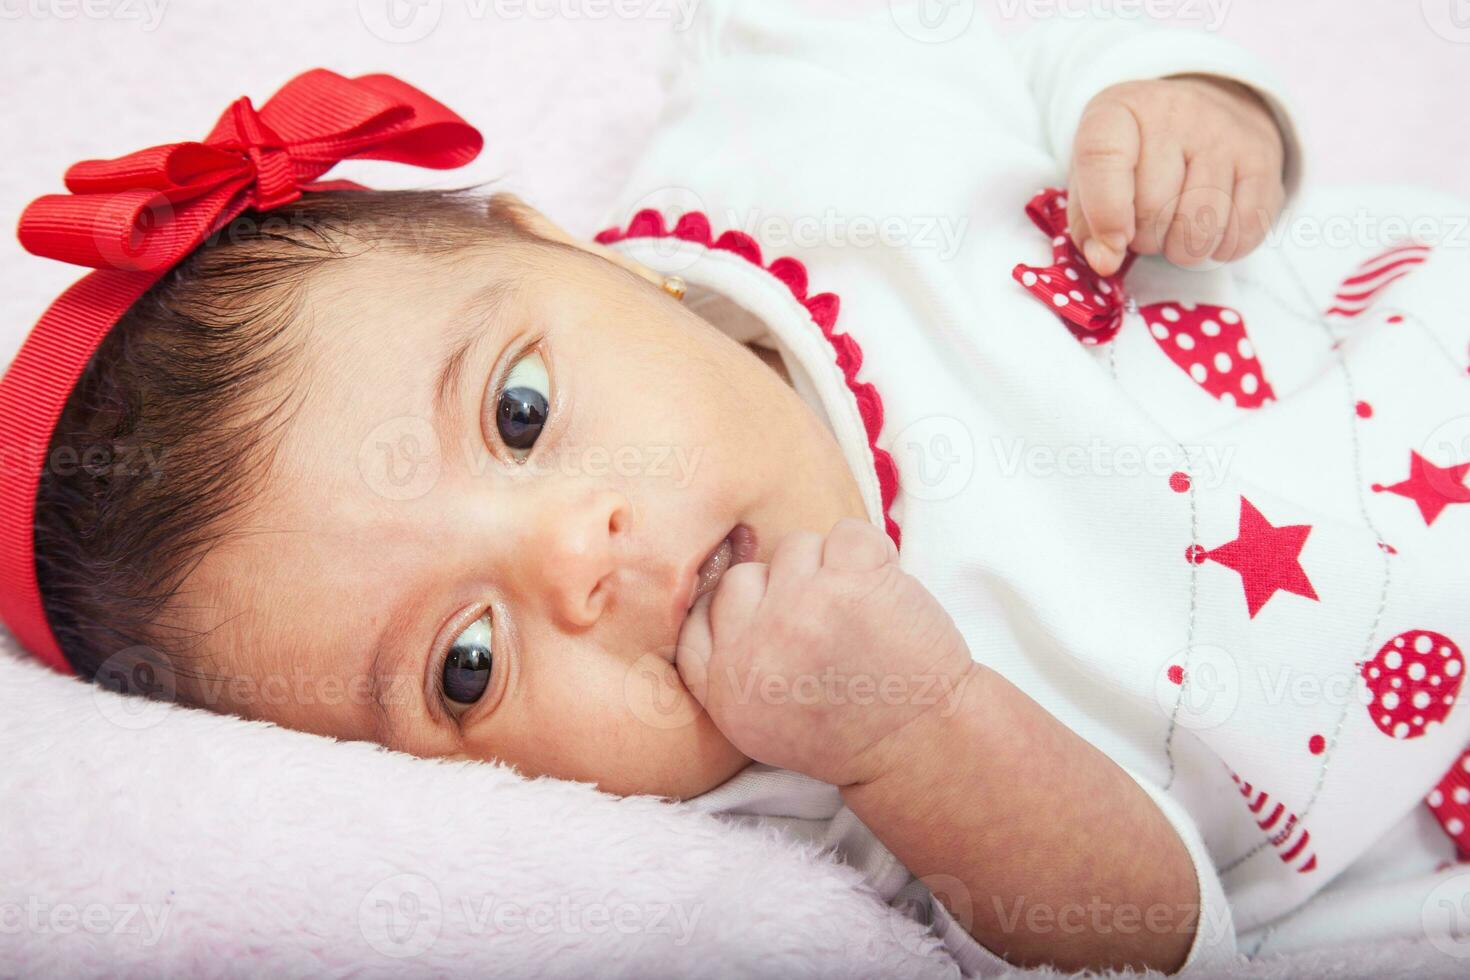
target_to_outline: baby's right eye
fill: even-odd
[[[445,657],[441,673],[441,687],[444,695],[449,701],[463,705],[475,704],[488,688],[491,679],[493,663],[491,614],[487,613],[463,631],[456,639]]]
[[[512,365],[504,380],[497,396],[495,408],[497,429],[502,441],[519,459],[529,452],[541,433],[548,416],[550,401],[550,383],[548,371],[541,355],[533,350],[525,354]]]

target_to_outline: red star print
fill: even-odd
[[[1318,602],[1318,597],[1300,562],[1300,554],[1311,529],[1311,525],[1273,526],[1249,500],[1242,496],[1238,537],[1212,550],[1197,554],[1193,561],[1213,560],[1236,571],[1241,577],[1250,617],[1254,618],[1261,608],[1279,591],[1286,591]]]
[[[1432,525],[1447,506],[1454,503],[1470,503],[1470,488],[1464,484],[1465,474],[1470,471],[1470,462],[1447,467],[1439,467],[1427,460],[1415,451],[1411,450],[1411,470],[1409,478],[1396,484],[1386,486],[1376,483],[1372,485],[1373,492],[1388,492],[1412,499],[1417,505],[1427,525]]]

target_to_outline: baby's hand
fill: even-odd
[[[919,582],[898,568],[896,548],[885,534],[865,522],[845,518],[826,536],[800,531],[782,539],[768,564],[744,563],[730,567],[714,592],[701,597],[689,614],[678,641],[676,665],[683,680],[727,738],[749,758],[844,786],[870,781],[902,757],[895,734],[927,712],[953,711],[974,666],[963,638],[942,606]]]
[[[1229,80],[1200,76],[1182,76],[1169,79],[1121,83],[1102,91],[1086,107],[1076,135],[1069,184],[1068,222],[1074,240],[1095,272],[1109,276],[1119,268],[1129,247],[1139,254],[1163,254],[1172,263],[1189,267],[1210,258],[1223,262],[1242,257],[1259,245],[1284,204],[1283,138],[1268,108],[1251,89]]]

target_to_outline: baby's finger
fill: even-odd
[[[822,550],[822,565],[827,568],[845,571],[869,571],[879,568],[889,560],[890,538],[870,523],[852,518],[845,518],[836,524],[826,537]]]
[[[815,532],[802,530],[789,533],[778,542],[770,558],[766,590],[779,595],[797,595],[803,584],[820,568],[823,544],[823,537]]]
[[[1242,174],[1235,181],[1233,207],[1238,234],[1227,250],[1225,242],[1213,257],[1221,261],[1229,261],[1246,256],[1261,244],[1280,210],[1285,195],[1280,179],[1275,175]]]
[[[1223,231],[1216,247],[1210,254],[1211,259],[1221,263],[1231,261],[1239,246],[1241,238],[1242,214],[1239,209],[1239,201],[1236,195],[1240,186],[1238,178],[1231,193],[1229,210]]]
[[[709,663],[713,652],[713,639],[710,627],[710,610],[712,594],[700,596],[691,609],[677,639],[674,665],[683,683],[702,705],[707,704]]]
[[[1079,195],[1069,192],[1067,206],[1067,227],[1075,244],[1080,249],[1085,242],[1093,236],[1090,226],[1081,207]],[[1074,170],[1068,181],[1068,188],[1076,186],[1076,175]]]
[[[1135,172],[1140,159],[1141,137],[1136,116],[1120,102],[1103,101],[1090,106],[1084,113],[1074,143],[1074,183],[1071,190],[1087,220],[1089,237],[1079,243],[1087,262],[1100,274],[1109,276],[1120,266],[1135,232]]]
[[[1233,173],[1228,165],[1223,166],[1209,155],[1194,158],[1189,165],[1184,187],[1164,247],[1166,260],[1181,267],[1195,267],[1206,261],[1217,249],[1228,225],[1231,211],[1231,196],[1234,186]]]
[[[1132,248],[1138,254],[1153,255],[1162,252],[1172,223],[1186,176],[1185,158],[1181,149],[1176,145],[1154,141],[1144,146],[1137,170],[1135,206],[1136,210],[1136,230]]]
[[[739,638],[755,615],[767,590],[769,568],[765,563],[745,562],[729,567],[710,596],[710,630],[715,642],[723,644]]]

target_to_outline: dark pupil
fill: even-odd
[[[471,704],[476,702],[485,691],[491,675],[492,655],[490,649],[477,645],[467,646],[457,645],[448,653],[443,671],[443,686],[445,695],[456,703]]]
[[[548,405],[545,397],[539,392],[530,388],[518,387],[505,390],[502,394],[497,408],[499,433],[507,446],[516,449],[529,449],[534,445],[546,420]]]

